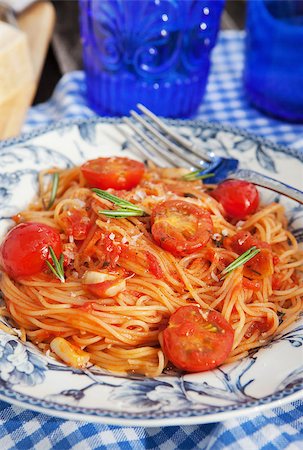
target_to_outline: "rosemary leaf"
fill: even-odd
[[[212,173],[208,173],[204,174],[199,168],[198,170],[190,172],[182,176],[182,178],[186,181],[193,181],[206,179],[214,176],[216,174]]]
[[[141,208],[134,204],[118,197],[109,193],[106,191],[97,188],[93,188],[92,191],[96,193],[100,198],[111,201],[111,202],[120,207],[127,210],[137,211],[144,212]]]
[[[59,182],[59,174],[60,173],[57,172],[53,173],[52,182],[52,186],[50,198],[49,202],[47,206],[47,209],[50,209],[54,203],[57,194]]]
[[[142,210],[135,211],[133,210],[122,209],[118,209],[116,210],[99,210],[98,212],[108,217],[119,218],[124,218],[138,216],[143,216],[148,215]]]
[[[147,214],[143,209],[137,206],[132,203],[111,194],[106,191],[97,188],[93,188],[92,191],[96,193],[100,198],[108,200],[121,208],[114,210],[99,210],[98,212],[108,217],[119,218],[124,218],[136,216],[146,216]]]
[[[222,271],[221,274],[222,275],[221,279],[224,279],[230,272],[239,267],[247,262],[255,256],[260,252],[260,249],[255,246],[252,247],[237,258]]]
[[[54,265],[53,265],[48,261],[46,261],[46,263],[49,268],[56,277],[63,283],[65,282],[64,269],[63,265],[64,257],[62,253],[58,261],[56,254],[51,246],[49,246],[49,252],[52,259]]]

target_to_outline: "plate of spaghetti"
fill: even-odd
[[[54,125],[0,144],[0,233],[1,301],[0,316],[0,399],[59,417],[122,425],[151,426],[204,423],[223,420],[254,410],[259,411],[298,399],[302,394],[303,352],[303,207],[295,202],[244,181],[224,181],[217,185],[193,176],[188,168],[161,167],[141,159],[118,130],[124,126],[117,120],[95,118]],[[186,136],[204,142],[217,154],[238,159],[241,167],[249,167],[302,189],[303,155],[241,131],[207,123],[170,121],[170,125]]]

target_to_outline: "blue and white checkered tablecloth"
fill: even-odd
[[[261,414],[256,414],[219,423],[193,426],[154,428],[112,426],[59,419],[13,406],[0,400],[0,449],[12,449],[63,450],[72,448],[81,450],[90,449],[190,449],[267,450],[287,449],[292,450],[303,448],[303,402],[299,401]],[[213,64],[204,101],[201,105],[196,118],[227,123],[267,137],[281,144],[293,145],[297,141],[303,139],[303,125],[288,124],[266,116],[251,107],[245,97],[242,85],[243,47],[243,34],[239,32],[223,32],[213,54]],[[36,106],[30,109],[23,131],[29,131],[36,127],[63,119],[77,117],[90,117],[94,114],[86,104],[82,72],[74,72],[64,76],[58,84],[51,99],[47,102]]]
[[[230,31],[225,31],[221,33],[217,46],[213,51],[212,58],[213,63],[209,78],[205,97],[197,113],[194,118],[206,121],[219,122],[232,125],[271,139],[280,144],[291,145],[295,142],[303,139],[303,125],[286,123],[263,114],[251,106],[246,98],[242,83],[243,54],[244,46],[244,32]],[[63,76],[55,90],[52,97],[48,102],[36,106],[30,109],[22,131],[30,131],[35,127],[68,118],[84,117],[85,118],[92,117],[94,114],[87,104],[85,96],[84,75],[80,70]]]

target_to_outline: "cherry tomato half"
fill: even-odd
[[[192,253],[206,245],[210,238],[213,232],[213,225],[211,217],[208,211],[189,202],[181,200],[168,200],[155,207],[152,212],[151,219],[152,227],[151,229],[153,237],[159,246],[176,256],[183,256]]]
[[[118,190],[129,190],[136,186],[140,181],[144,173],[145,168],[143,163],[123,157],[111,157],[109,158],[99,158],[88,161],[82,165],[81,170],[85,178],[90,186],[102,189],[112,188]]]
[[[244,265],[243,275],[250,279],[262,279],[273,274],[273,257],[270,245],[269,244],[254,237],[249,231],[241,230],[233,236],[225,239],[223,243],[224,247],[231,250],[240,255],[254,246],[260,249],[261,251],[246,263]]]
[[[163,332],[163,350],[168,359],[177,367],[187,372],[197,372],[210,370],[223,363],[231,351],[233,343],[234,332],[231,326],[219,312],[213,311],[204,312],[197,306],[191,305],[187,305],[179,308],[171,315],[168,326]]]
[[[257,188],[251,183],[241,180],[228,180],[221,183],[209,194],[216,199],[220,203],[221,203],[227,215],[232,218],[241,220],[256,212],[259,204],[259,194]]]
[[[62,247],[59,232],[47,225],[40,223],[28,222],[22,223],[12,228],[6,236],[0,247],[0,262],[1,266],[8,275],[15,278],[34,275],[42,271],[46,265],[45,262],[49,257],[49,246],[52,247],[58,259],[62,251]]]

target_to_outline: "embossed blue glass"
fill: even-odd
[[[248,97],[253,104],[262,110],[276,117],[290,121],[303,122],[303,0],[248,0],[247,21],[246,52],[244,76],[244,84]]]
[[[80,0],[80,21],[83,46],[83,59],[86,76],[88,100],[93,109],[100,115],[126,115],[139,101],[159,115],[170,117],[188,117],[196,111],[204,95],[210,64],[210,53],[215,44],[224,0]]]

